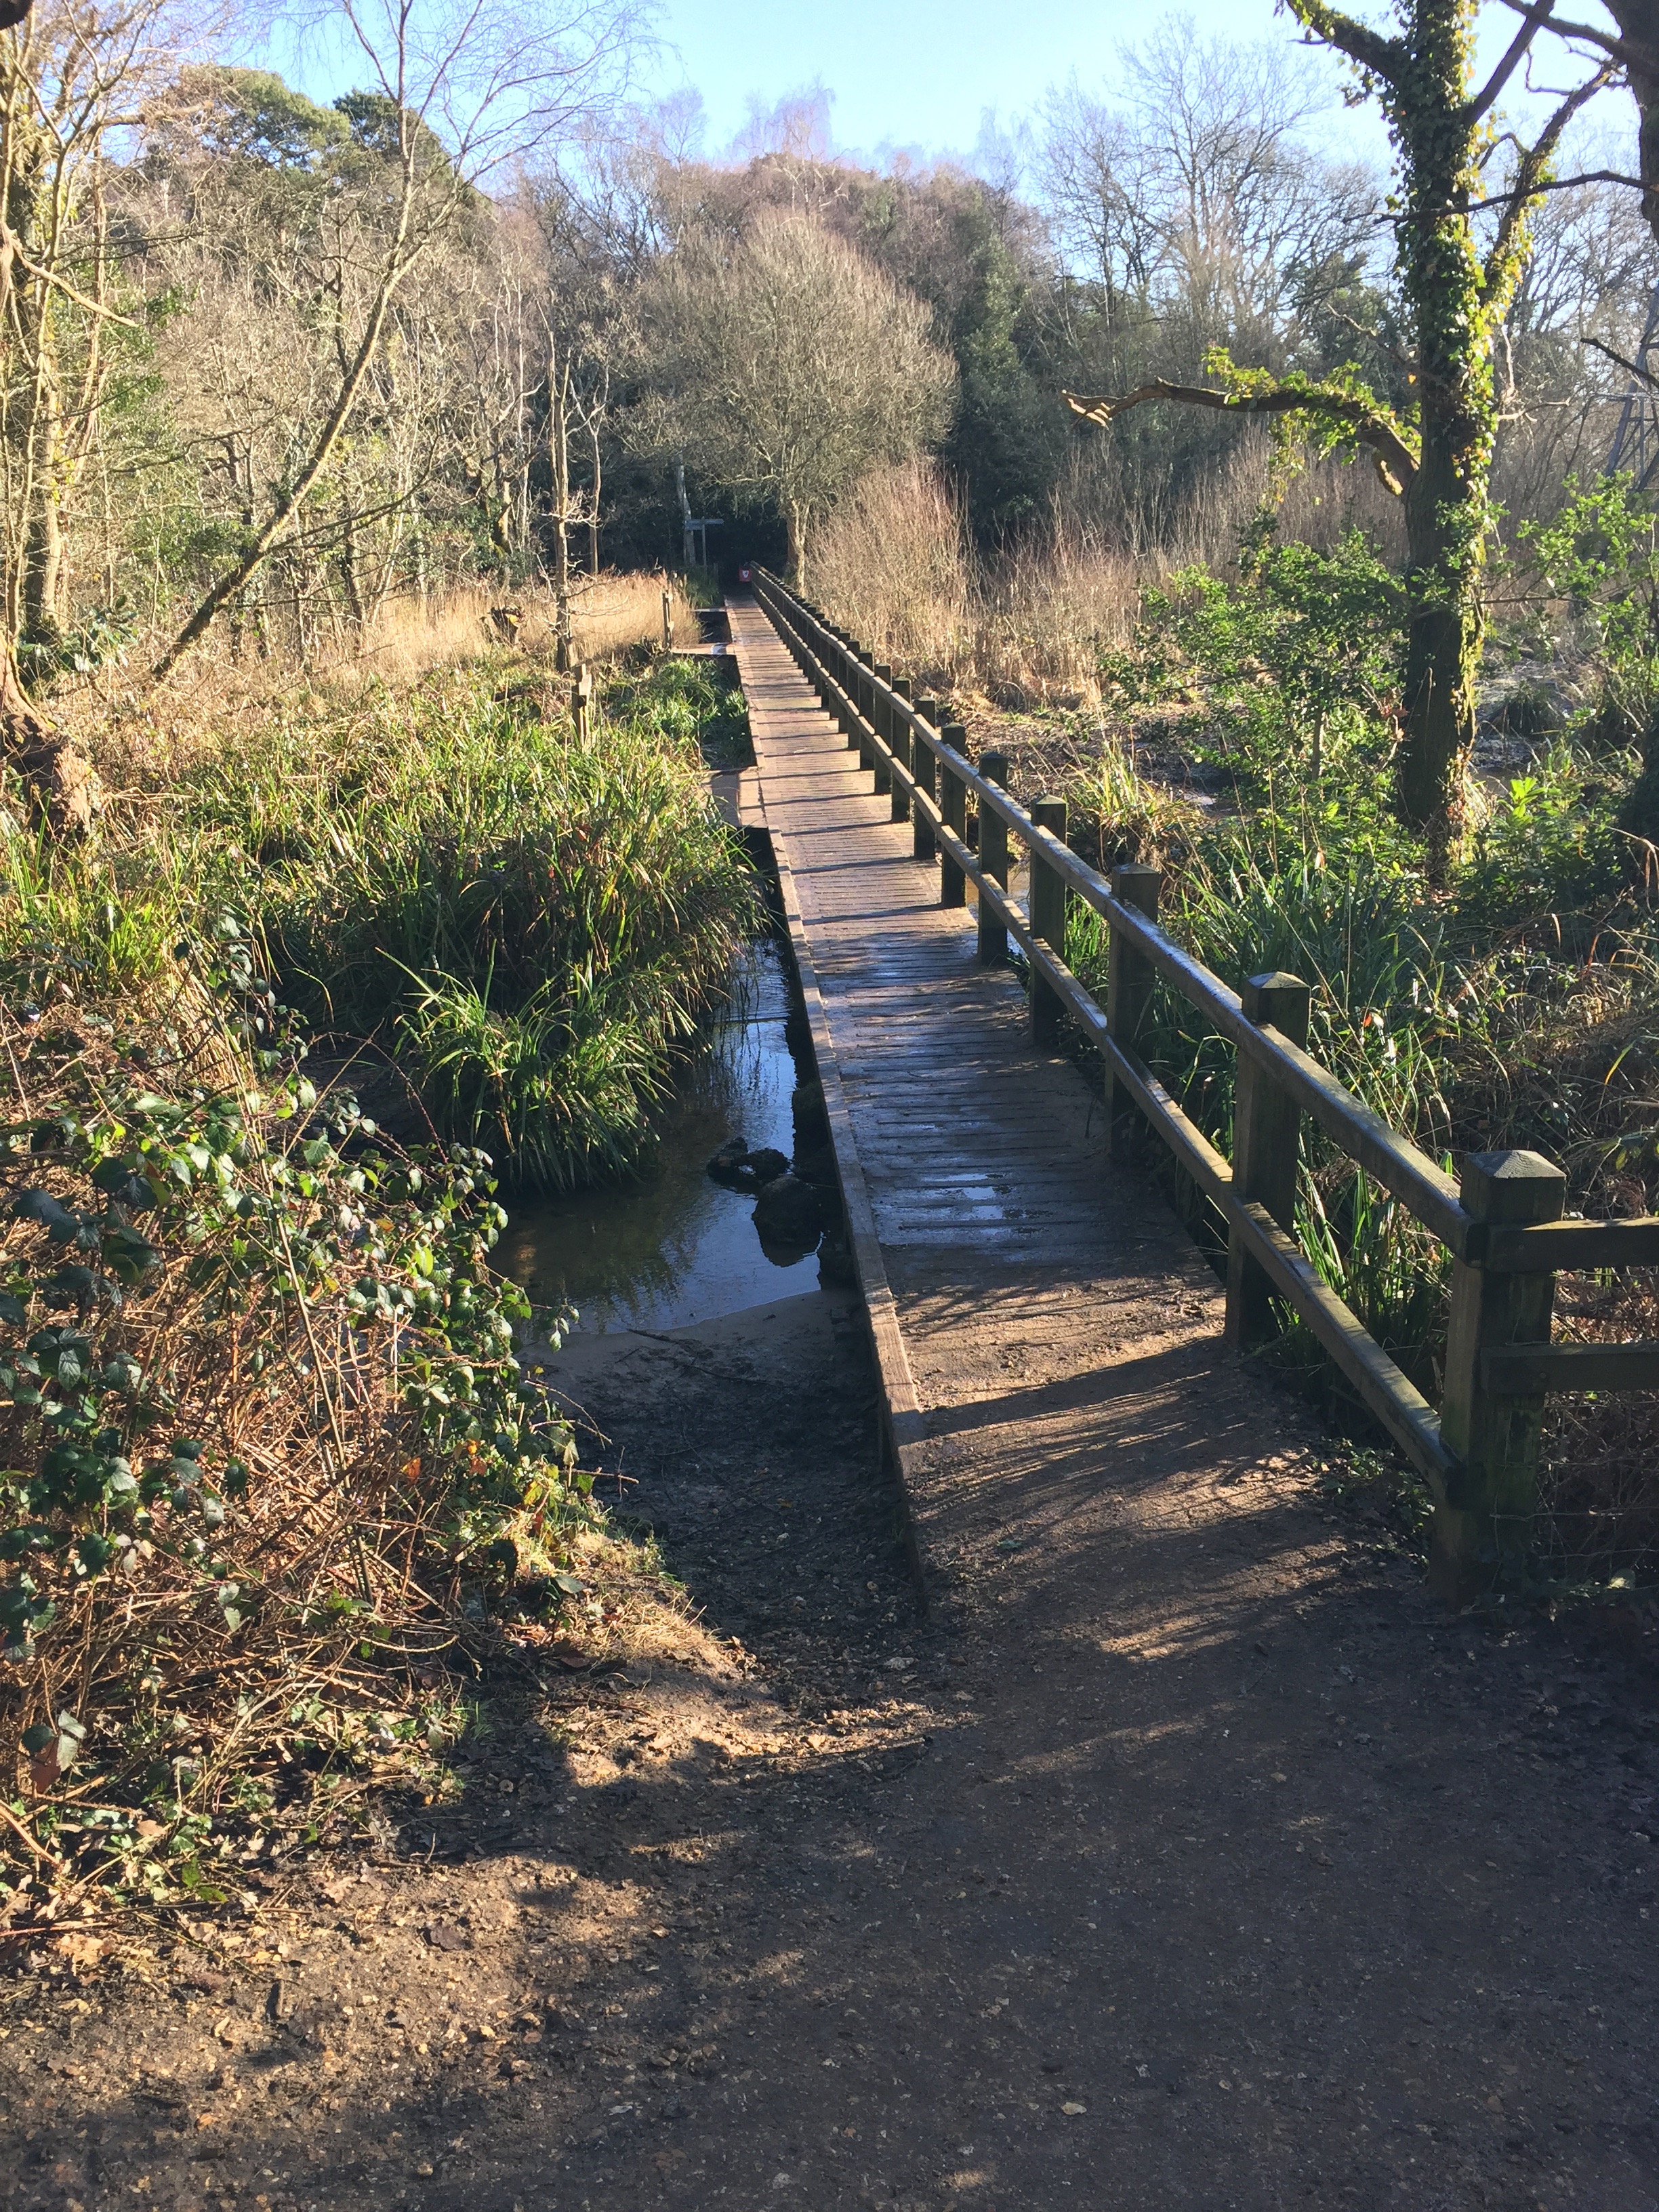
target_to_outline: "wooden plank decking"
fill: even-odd
[[[1024,996],[1012,972],[979,965],[973,909],[940,908],[937,867],[914,860],[908,825],[896,824],[757,605],[738,599],[729,613],[754,733],[760,797],[778,860],[819,1048],[892,1427],[925,1581],[935,1588],[1003,1530],[1008,1516],[1054,1505],[1054,1492],[1006,1490],[1012,1468],[1067,1469],[1096,1493],[1127,1441],[1171,1435],[1170,1392],[1204,1395],[1213,1469],[1251,1430],[1270,1449],[1278,1411],[1246,1370],[1220,1351],[1220,1287],[1158,1193],[1104,1158],[1100,1107],[1074,1064],[1029,1040]],[[1189,1433],[1190,1404],[1174,1426]]]

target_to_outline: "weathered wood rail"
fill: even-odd
[[[1097,1049],[1104,1069],[1106,1146],[1121,1146],[1131,1119],[1151,1129],[1225,1219],[1229,1241],[1224,1332],[1242,1349],[1272,1332],[1275,1299],[1299,1316],[1427,1484],[1433,1500],[1431,1580],[1447,1600],[1460,1604],[1519,1566],[1530,1547],[1543,1407],[1549,1393],[1659,1389],[1659,1341],[1583,1346],[1550,1342],[1557,1273],[1659,1265],[1659,1219],[1589,1221],[1564,1217],[1565,1173],[1534,1152],[1509,1151],[1469,1155],[1457,1178],[1380,1119],[1305,1050],[1311,987],[1291,975],[1262,974],[1237,993],[1185,952],[1157,924],[1160,872],[1133,865],[1101,876],[1066,846],[1065,800],[1042,798],[1027,811],[1003,787],[1007,764],[994,751],[972,764],[964,731],[776,578],[759,571],[756,594],[794,661],[892,806],[892,819],[913,823],[915,857],[939,862],[940,903],[961,907],[975,886],[981,961],[1004,961],[1011,938],[1029,962],[1032,1035],[1046,1041],[1068,1017]],[[1438,1412],[1316,1270],[1293,1236],[1303,1116],[1427,1227],[1453,1259],[1446,1364]],[[1237,1050],[1234,1158],[1224,1158],[1138,1055],[1136,1034],[1158,985],[1182,995]],[[1103,1007],[1064,962],[1067,914],[1075,899],[1100,916],[1109,933],[1108,989]],[[1009,891],[1011,838],[1025,850],[1030,890],[1024,907]]]

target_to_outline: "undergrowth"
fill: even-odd
[[[501,1168],[557,1182],[634,1157],[671,1063],[721,992],[753,905],[747,864],[708,806],[700,738],[733,743],[732,710],[702,672],[670,663],[614,678],[585,744],[540,685],[497,654],[400,691],[374,682],[324,711],[314,691],[282,696],[233,743],[158,763],[93,846],[57,848],[14,835],[0,856],[0,1960],[52,1942],[82,1961],[138,1909],[181,1918],[234,1908],[251,1863],[358,1830],[376,1792],[436,1793],[501,1617],[583,1620],[595,1605],[590,1564],[610,1541],[563,1420],[518,1346],[557,1341],[562,1316],[539,1314],[492,1267]],[[447,1142],[397,1143],[337,1082],[311,1079],[318,1032],[375,1038],[411,1071]]]

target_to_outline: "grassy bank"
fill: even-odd
[[[700,739],[730,749],[733,709],[703,676],[670,663],[610,674],[590,739],[579,744],[543,667],[505,649],[395,687],[378,679],[276,690],[246,706],[226,742],[112,726],[103,765],[126,786],[96,845],[57,852],[15,836],[4,847],[0,933],[6,1159],[0,1257],[0,1960],[45,1946],[88,1958],[138,1903],[177,1916],[235,1910],[251,1867],[357,1827],[385,1791],[438,1793],[499,1616],[602,1620],[605,1540],[561,1419],[514,1353],[526,1304],[490,1267],[501,1172],[558,1182],[627,1163],[649,1139],[650,1109],[725,981],[754,909],[747,864],[708,806]],[[339,1067],[362,1044],[404,1069],[442,1142],[398,1141],[358,1110]]]

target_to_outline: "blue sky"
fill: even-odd
[[[1119,47],[1143,34],[1165,11],[1122,0],[1055,6],[1041,0],[836,0],[807,7],[795,0],[665,0],[660,16],[662,36],[678,52],[681,70],[665,54],[660,72],[663,82],[688,81],[701,92],[708,115],[710,150],[726,143],[743,126],[750,95],[765,106],[817,81],[833,94],[832,125],[836,148],[872,152],[884,147],[913,147],[929,154],[971,149],[988,107],[1008,122],[1033,107],[1045,89],[1075,69],[1086,84],[1097,85],[1112,76]],[[1293,44],[1294,27],[1268,0],[1194,0],[1184,9],[1203,33]],[[1332,119],[1338,131],[1352,127],[1339,105]]]
[[[902,151],[926,160],[950,155],[971,161],[988,115],[1006,132],[1030,117],[1047,90],[1075,72],[1090,92],[1109,92],[1120,75],[1119,53],[1174,16],[1188,17],[1201,37],[1279,46],[1289,56],[1308,54],[1293,20],[1271,0],[1188,0],[1174,8],[1132,0],[652,0],[659,43],[636,88],[646,99],[692,88],[701,95],[707,123],[703,151],[716,157],[727,151],[755,112],[817,88],[830,96],[830,142],[836,153],[880,162]],[[270,58],[321,99],[363,76],[325,7],[311,15],[312,34],[298,46],[283,1],[277,0]],[[1317,49],[1304,64],[1330,83],[1330,106],[1307,134],[1331,154],[1387,164],[1388,143],[1375,102],[1350,110],[1341,100],[1342,64]],[[1481,9],[1481,44],[1494,60],[1512,31],[1513,15],[1494,0]],[[1633,113],[1623,99],[1597,102],[1592,131],[1633,136]],[[1565,68],[1559,46],[1542,40],[1543,76],[1557,82]],[[1386,21],[1385,0],[1360,0],[1355,11]],[[1510,104],[1538,112],[1516,83]],[[1599,15],[1595,0],[1583,0],[1584,13]]]
[[[1127,0],[1054,5],[1051,0],[836,0],[808,7],[789,0],[663,0],[659,21],[666,47],[656,72],[662,88],[687,82],[701,92],[708,119],[708,151],[719,151],[742,129],[751,103],[768,108],[791,94],[819,83],[833,95],[832,134],[837,150],[871,155],[890,149],[965,155],[973,148],[988,108],[1006,125],[1030,112],[1047,88],[1075,70],[1091,89],[1110,82],[1121,46],[1136,41],[1170,13],[1188,15],[1202,34],[1294,46],[1298,35],[1291,19],[1269,0],[1191,0],[1176,10]],[[1382,161],[1388,149],[1374,106],[1350,113],[1336,97],[1337,71],[1332,64],[1333,107],[1319,135],[1332,149]],[[1514,25],[1506,9],[1494,6],[1483,10],[1483,44],[1498,52]],[[1358,10],[1381,21],[1384,10],[1375,7]]]
[[[680,61],[664,54],[660,77],[691,82],[704,97],[712,151],[743,127],[750,96],[767,106],[817,81],[833,94],[832,125],[837,148],[871,153],[888,146],[911,146],[923,153],[967,153],[978,136],[982,112],[993,107],[1005,124],[1018,118],[1073,69],[1091,87],[1113,76],[1119,46],[1142,36],[1166,11],[1121,0],[1044,5],[1044,0],[837,0],[808,8],[795,0],[665,0],[660,32]],[[1182,12],[1206,35],[1294,43],[1294,24],[1267,0],[1192,0]],[[1338,106],[1333,126],[1352,128]]]

